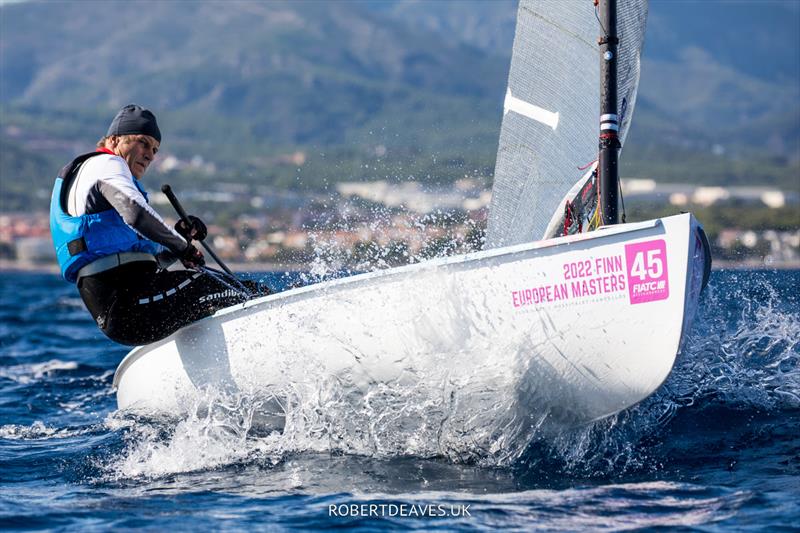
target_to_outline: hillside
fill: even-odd
[[[87,9],[91,2],[26,2],[0,5],[0,142],[0,192],[5,210],[24,205],[28,196],[49,188],[54,172],[74,153],[90,148],[118,107],[135,100],[156,110],[165,135],[164,152],[186,160],[198,155],[216,165],[214,173],[183,172],[173,178],[199,188],[220,180],[291,187],[320,187],[339,180],[387,178],[445,181],[468,175],[491,179],[516,10],[513,0],[312,2],[191,2],[192,10],[180,2],[104,2],[103,9]],[[799,189],[800,141],[800,10],[794,2],[674,2],[652,1],[639,104],[623,162],[623,173],[706,183],[751,182]],[[301,167],[275,163],[298,149],[306,155]]]

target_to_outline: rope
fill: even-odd
[[[595,15],[599,25],[604,35],[608,33],[607,32],[599,16],[599,0],[594,0]]]

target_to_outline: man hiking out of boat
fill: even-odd
[[[173,228],[167,225],[148,203],[147,195],[140,181],[160,148],[161,134],[153,112],[132,103],[122,108],[113,119],[106,135],[98,141],[96,151],[80,155],[62,169],[56,180],[51,200],[50,217],[51,232],[62,275],[67,281],[76,283],[83,302],[104,334],[116,342],[129,345],[146,344],[163,338],[185,325],[211,314],[221,308],[243,302],[247,297],[219,277],[199,269],[204,263],[204,256],[190,241],[204,239],[208,230],[200,219],[191,216],[188,224],[181,221]]]

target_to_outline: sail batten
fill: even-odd
[[[596,159],[600,116],[599,94],[600,72],[597,39],[601,32],[592,0],[520,0],[515,38],[497,157],[485,248],[490,248],[517,244],[541,239],[554,210],[582,173],[581,168]],[[620,140],[624,141],[634,106],[639,74],[639,62],[647,11],[647,0],[618,0],[618,32],[620,39],[618,56]]]

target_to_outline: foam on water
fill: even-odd
[[[0,378],[6,378],[21,384],[27,384],[47,378],[61,371],[66,371],[78,369],[78,363],[71,361],[63,361],[56,359],[45,362],[32,364],[23,364],[4,367],[0,367]]]
[[[26,427],[25,425],[9,424],[0,426],[0,438],[4,439],[25,441],[55,439],[63,439],[75,437],[88,434],[98,429],[94,426],[80,427],[76,428],[64,427],[59,428],[50,426],[41,421],[36,421]]]
[[[178,472],[209,469],[240,462],[275,463],[290,454],[301,452],[330,452],[382,458],[409,456],[428,458],[445,455],[457,461],[467,461],[467,454],[477,455],[475,441],[461,441],[450,417],[454,410],[447,395],[433,394],[426,387],[404,387],[402,383],[391,386],[379,383],[363,396],[358,390],[342,390],[341,383],[319,383],[314,387],[296,385],[281,395],[285,400],[285,419],[282,431],[268,431],[260,422],[266,411],[273,410],[275,404],[243,394],[229,395],[208,388],[190,416],[174,425],[140,419],[130,425],[119,425],[125,414],[113,415],[108,422],[111,428],[126,428],[128,446],[124,454],[108,466],[113,475],[125,478],[141,476],[157,477]],[[474,413],[472,420],[457,422],[492,428],[491,412]]]
[[[42,421],[36,421],[29,426],[11,424],[0,426],[0,438],[15,440],[28,440],[49,438],[54,436],[58,436],[62,430],[46,426]]]
[[[257,438],[247,437],[252,425],[252,418],[259,407],[259,402],[249,402],[243,398],[232,398],[216,393],[209,393],[206,404],[191,416],[166,429],[167,422],[147,422],[113,414],[106,421],[109,428],[128,430],[125,439],[128,444],[123,454],[101,465],[106,473],[106,479],[126,479],[159,477],[169,474],[206,470],[237,463],[257,463],[274,464],[280,460],[282,452],[279,434],[261,435]]]

